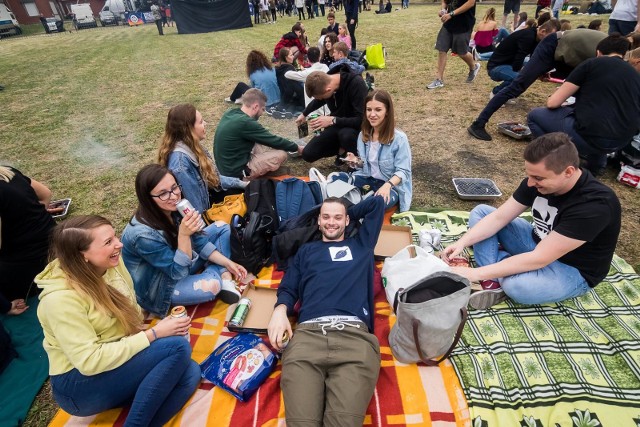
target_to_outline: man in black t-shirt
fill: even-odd
[[[562,131],[568,133],[580,154],[587,162],[586,167],[595,174],[606,165],[606,154],[620,149],[627,145],[640,129],[640,74],[623,59],[630,46],[628,39],[620,35],[612,35],[602,40],[597,47],[597,57],[584,61],[569,75],[564,83],[547,99],[547,108],[536,108],[529,113],[528,122],[534,136],[538,136],[551,132]],[[569,96],[576,96],[576,105],[561,107]]]
[[[469,73],[466,82],[470,83],[474,81],[480,69],[480,63],[475,63],[473,56],[469,51],[469,43],[475,20],[475,0],[442,0],[439,16],[443,25],[438,34],[435,47],[438,52],[438,65],[436,79],[427,85],[427,89],[436,89],[444,86],[443,77],[447,59],[447,54],[449,50],[458,55],[469,67]]]
[[[508,297],[521,304],[538,304],[556,302],[582,295],[598,284],[608,273],[621,227],[621,208],[618,198],[612,190],[595,179],[587,170],[579,168],[578,152],[567,135],[559,132],[541,136],[529,144],[524,151],[525,168],[528,178],[524,179],[511,198],[497,209],[481,204],[472,210],[469,221],[470,229],[461,239],[444,249],[443,259],[448,262],[468,246],[473,245],[474,255],[478,268],[453,267],[452,271],[472,281],[480,281],[483,290],[472,293],[469,304],[476,309],[485,309]],[[532,224],[518,216],[530,207],[534,220]]]

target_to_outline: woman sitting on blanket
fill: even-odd
[[[122,251],[123,259],[132,277],[138,301],[143,308],[158,316],[166,315],[171,305],[192,305],[212,300],[218,297],[228,305],[236,302],[241,298],[231,274],[243,281],[247,273],[243,267],[230,260],[230,226],[222,222],[216,222],[201,230],[203,223],[199,211],[190,211],[182,219],[177,211],[177,204],[182,198],[181,188],[172,172],[160,165],[152,164],[142,168],[137,175],[135,185],[138,202],[138,208],[123,233],[122,242],[124,246]]]
[[[225,101],[240,104],[242,95],[251,87],[256,88],[263,92],[267,97],[266,107],[274,105],[280,102],[280,93],[275,72],[270,61],[265,54],[257,50],[253,50],[247,55],[246,66],[246,73],[250,80],[251,86],[243,82],[239,82],[234,89],[232,93]]]
[[[350,182],[362,190],[368,188],[376,194],[383,196],[387,208],[398,204],[401,212],[409,210],[411,203],[412,191],[411,152],[406,134],[395,127],[395,120],[393,104],[390,94],[384,90],[374,90],[367,95],[365,102],[365,116],[357,142],[358,158],[352,153],[347,153],[345,160],[352,168],[359,169],[350,176],[345,173],[337,173],[335,178]]]
[[[173,172],[182,188],[182,197],[190,201],[194,208],[200,212],[203,212],[211,207],[211,203],[217,203],[222,201],[225,195],[242,193],[248,182],[232,177],[219,176],[214,164],[212,157],[202,143],[206,136],[206,124],[200,112],[191,104],[181,104],[171,108],[168,114],[164,134],[158,151],[158,163],[168,168]]]
[[[52,254],[55,258],[35,279],[42,291],[37,312],[44,334],[44,347],[48,355],[50,380],[54,398],[63,410],[74,416],[90,416],[110,409],[131,405],[124,425],[164,425],[180,410],[194,392],[200,381],[200,367],[191,358],[191,348],[184,336],[190,328],[190,318],[164,318],[151,328],[143,330],[143,318],[134,293],[132,280],[120,257],[121,245],[109,220],[98,216],[78,216],[65,221],[54,228],[52,239]]]

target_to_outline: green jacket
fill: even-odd
[[[224,113],[217,127],[214,138],[213,149],[216,165],[221,175],[242,178],[242,172],[250,160],[250,155],[255,143],[286,151],[297,151],[298,147],[296,143],[287,139],[272,134],[254,119],[250,117],[239,108],[233,108]]]

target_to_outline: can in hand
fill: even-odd
[[[309,121],[313,120],[319,117],[320,115],[315,113],[309,115],[308,118]],[[314,135],[320,135],[321,131],[319,128],[314,130]]]
[[[186,309],[184,306],[176,306],[172,308],[171,313],[171,317],[176,318],[180,318],[189,316],[188,315]],[[190,333],[188,332],[184,335],[185,339],[190,342]]]
[[[282,338],[281,353],[286,348],[290,340],[289,337],[288,331],[284,331],[283,334]]]
[[[182,215],[180,216],[184,217],[189,213],[193,211],[195,211],[195,209],[191,203],[186,199],[181,199],[176,205],[178,212]],[[201,217],[199,220],[200,222],[199,230],[200,230],[204,229],[205,225]]]
[[[229,326],[242,327],[250,309],[251,305],[251,299],[244,297],[239,300],[239,301],[228,323]]]

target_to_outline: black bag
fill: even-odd
[[[272,180],[266,179],[257,179],[251,181],[245,190],[245,200],[247,207],[247,214],[245,218],[248,222],[250,214],[255,211],[263,215],[269,216],[272,220],[271,227],[274,233],[278,229],[279,223],[276,207],[275,184]]]
[[[248,272],[257,275],[262,268],[270,262],[271,256],[271,243],[274,232],[273,225],[273,219],[268,215],[263,215],[256,211],[249,213],[245,219],[235,213],[232,218],[232,222],[230,242],[231,248],[231,259],[246,268]]]
[[[13,346],[9,335],[4,328],[0,321],[0,375],[13,359],[18,356],[18,355]]]

